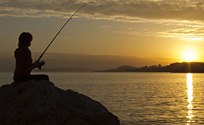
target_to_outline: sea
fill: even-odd
[[[99,72],[85,73],[55,72],[46,72],[43,74],[48,74],[52,82],[58,87],[65,90],[67,89],[71,89],[80,93],[84,94],[101,103],[111,112],[118,117],[122,125],[150,125],[155,124],[160,125],[165,124],[180,124],[184,125],[199,124],[204,124],[204,74],[194,73],[140,73],[136,72],[128,73],[121,73]],[[0,86],[6,84],[10,84],[12,81],[13,72],[0,72]]]

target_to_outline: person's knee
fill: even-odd
[[[48,75],[44,75],[45,79],[49,81],[49,76]]]
[[[49,82],[49,77],[50,76],[46,75],[42,74],[44,75],[39,75],[40,80],[48,80]]]

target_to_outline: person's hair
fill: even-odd
[[[31,34],[32,33],[26,32],[22,32],[24,33],[21,33],[18,40],[19,40],[18,46],[21,47],[26,46],[30,46],[31,42],[33,38]]]

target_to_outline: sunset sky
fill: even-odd
[[[19,33],[26,31],[33,34],[34,39],[30,48],[33,54],[34,60],[38,58],[64,23],[79,7],[86,3],[90,3],[77,13],[64,29],[47,52],[43,58],[47,63],[47,67],[68,67],[107,68],[116,67],[120,65],[130,65],[138,67],[148,65],[160,64],[165,65],[176,62],[191,61],[204,62],[204,1],[200,0],[0,0],[0,58],[1,64],[6,66],[13,65],[13,53],[17,46]]]

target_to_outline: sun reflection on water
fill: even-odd
[[[187,120],[188,123],[187,124],[194,122],[193,119],[194,115],[193,114],[193,102],[192,104],[193,98],[193,83],[192,79],[193,75],[190,73],[188,73],[187,76],[187,88],[188,100],[187,98],[188,106],[187,105],[188,113],[188,117],[187,115],[188,122]]]

